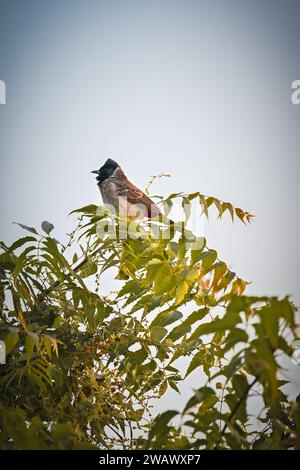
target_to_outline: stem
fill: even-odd
[[[108,424],[105,425],[114,432],[119,438],[123,447],[123,449],[125,449],[125,445],[123,441],[123,437],[112,425]]]
[[[216,449],[221,440],[225,433],[228,426],[231,422],[233,418],[238,410],[240,406],[246,399],[250,390],[257,382],[259,377],[255,377],[255,378],[248,386],[234,407],[230,414],[228,419],[225,423],[217,441],[214,447],[214,449]]]

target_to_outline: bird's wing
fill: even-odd
[[[130,183],[126,189],[127,190],[123,191],[123,195],[127,198],[128,202],[132,204],[140,204],[145,206],[148,210],[149,212],[152,208],[152,215],[154,216],[159,215],[160,211],[157,205],[142,191],[132,184]]]

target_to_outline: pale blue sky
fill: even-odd
[[[209,243],[244,278],[253,281],[249,293],[279,295],[292,294],[299,305],[300,297],[299,280],[299,182],[300,106],[291,104],[291,83],[300,77],[300,2],[295,0],[270,1],[205,0],[98,1],[94,0],[0,0],[0,79],[5,80],[7,88],[7,105],[0,105],[1,205],[1,238],[9,242],[22,233],[11,221],[18,221],[37,227],[45,218],[55,224],[57,238],[62,238],[73,222],[66,215],[71,209],[101,200],[91,170],[100,166],[107,157],[116,159],[136,184],[144,188],[150,175],[168,171],[173,178],[159,181],[153,189],[164,195],[179,191],[199,191],[219,197],[255,213],[257,217],[250,228],[228,221],[206,224],[205,228]]]

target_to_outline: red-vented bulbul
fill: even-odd
[[[141,218],[145,217],[150,218],[154,218],[160,215],[160,209],[148,196],[129,181],[119,164],[113,160],[109,158],[99,170],[97,170],[91,172],[97,174],[97,180],[104,204],[112,206],[117,213],[124,217],[131,219]]]

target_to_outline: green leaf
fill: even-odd
[[[118,297],[121,297],[129,293],[138,293],[141,289],[140,283],[136,280],[134,279],[130,279],[132,280],[127,281],[124,285],[119,291],[118,293]]]
[[[158,326],[166,326],[179,320],[183,317],[182,313],[176,310],[172,311],[162,312],[158,314],[151,324],[151,327]]]
[[[199,277],[199,268],[191,268],[189,269],[188,269],[185,276],[185,280],[190,283],[193,283],[197,281]]]
[[[170,410],[158,415],[155,419],[152,426],[152,427],[149,433],[149,439],[151,440],[156,436],[163,436],[167,431],[167,425],[171,419],[178,415],[178,412],[174,410]]]
[[[196,405],[201,403],[206,399],[211,396],[215,396],[215,392],[212,388],[205,386],[204,386],[195,391],[195,394],[190,398],[185,407],[183,411],[183,413],[184,413]]]
[[[201,271],[202,275],[207,273],[212,269],[215,262],[217,258],[217,252],[214,250],[207,250],[207,251],[203,253],[201,257],[202,261],[202,269]]]
[[[173,206],[173,201],[172,203],[170,196],[168,199],[163,202],[163,211],[165,216],[168,217],[169,214]]]
[[[291,327],[293,327],[294,317],[291,306],[287,299],[280,301],[276,299],[272,299],[272,302],[268,306],[264,307],[259,310],[259,314],[261,318],[261,322],[270,341],[273,348],[277,348],[279,340],[279,320],[281,317],[288,321]]]
[[[23,237],[17,240],[9,247],[9,251],[12,252],[19,248],[25,244],[31,242],[36,242],[36,238],[31,236],[25,236],[27,237]]]
[[[234,357],[225,367],[216,374],[216,376],[219,375],[223,375],[228,379],[230,379],[236,371],[240,369],[242,364],[242,360],[241,357]]]
[[[176,278],[174,274],[170,268],[167,264],[164,264],[159,267],[154,280],[154,294],[157,296],[162,295],[163,293],[171,291],[173,287],[174,287],[176,282]]]
[[[180,391],[175,382],[171,380],[169,380],[169,384],[171,388],[179,394],[180,394]]]
[[[235,374],[232,379],[232,383],[233,393],[226,395],[225,400],[229,407],[231,411],[235,410],[234,419],[238,419],[241,423],[245,423],[247,420],[247,414],[246,407],[247,397],[245,394],[248,388],[248,384],[247,380],[245,376],[241,374]],[[240,406],[236,407],[238,402]]]
[[[195,243],[194,241],[191,245],[191,255],[192,263],[194,264],[201,259],[202,252],[206,245],[206,239],[203,237],[197,237]]]
[[[167,338],[168,339],[172,340],[174,342],[181,338],[191,331],[191,327],[188,325],[179,325],[173,329],[170,333]]]
[[[234,222],[234,218],[235,214],[234,213],[234,209],[231,203],[225,202],[223,203],[222,204],[222,214],[227,210],[228,210],[231,216],[232,222]]]
[[[13,270],[15,266],[15,262],[14,257],[10,254],[6,252],[0,254],[0,268],[3,270]]]
[[[181,325],[184,326],[190,326],[199,321],[203,319],[209,312],[209,308],[205,307],[191,313],[182,323]]]
[[[168,388],[168,382],[166,379],[161,385],[159,389],[159,397],[163,396],[166,392]]]
[[[84,206],[80,208],[76,209],[72,211],[71,211],[69,215],[76,213],[84,213],[90,215],[95,215],[97,210],[99,206],[97,206],[93,204],[89,204],[89,205]]]
[[[46,349],[49,359],[51,358],[52,354],[51,350],[53,349],[53,350],[58,358],[58,344],[56,338],[54,338],[51,336],[44,334],[42,340],[43,343]]]
[[[16,280],[17,277],[20,273],[25,267],[27,265],[31,263],[31,256],[28,254],[37,248],[34,246],[28,246],[18,257],[16,261],[15,267],[13,271],[13,275]]]
[[[214,204],[218,211],[218,218],[221,218],[222,216],[222,203],[219,199],[215,198],[214,199]]]
[[[163,263],[161,259],[159,258],[154,257],[148,262],[146,266],[147,272],[146,278],[145,280],[145,284],[151,284],[154,280],[161,267],[163,266]]]
[[[245,214],[243,210],[239,208],[236,208],[235,211],[237,217],[245,224],[245,219],[244,221],[245,215]]]
[[[97,273],[98,268],[98,264],[90,258],[88,258],[86,262],[80,272],[81,277],[84,278],[88,277]]]
[[[194,370],[199,367],[203,365],[203,360],[205,353],[205,349],[204,349],[197,352],[191,361],[188,367],[187,371],[185,375],[185,378]]]
[[[9,354],[19,342],[19,337],[18,330],[16,329],[11,329],[8,333],[5,338],[6,354]]]
[[[177,286],[176,293],[175,305],[178,305],[182,303],[186,296],[189,290],[189,286],[188,282],[184,281]]]
[[[54,225],[46,221],[43,221],[41,225],[41,227],[46,234],[49,235],[52,230],[54,229]]]
[[[190,341],[202,336],[203,335],[214,333],[225,330],[233,328],[240,320],[239,315],[237,312],[236,316],[232,316],[226,315],[221,319],[215,319],[215,320],[208,323],[205,323],[201,325],[194,331],[189,340]]]
[[[248,341],[248,334],[243,330],[239,328],[233,328],[230,332],[226,338],[225,342],[225,346],[223,349],[223,353],[227,352],[229,349],[233,348],[236,344],[240,342],[247,343]]]
[[[184,212],[185,216],[185,220],[188,221],[191,215],[191,208],[192,210],[191,204],[188,198],[183,197],[182,200],[182,205]]]
[[[200,205],[201,203],[202,209],[202,213],[204,213],[208,220],[209,217],[208,210],[208,208],[205,196],[201,195],[199,195]]]
[[[223,262],[216,262],[213,268],[214,272],[214,276],[212,286],[213,286],[213,290],[216,290],[218,286],[220,280],[225,274],[227,270],[227,265]]]
[[[14,222],[13,223],[18,225],[23,229],[35,234],[38,235],[38,233],[34,227],[30,227],[20,223]]]
[[[156,342],[160,342],[166,335],[168,332],[169,331],[165,328],[160,326],[155,326],[151,328],[150,333],[152,340]]]
[[[34,345],[36,348],[37,353],[39,350],[39,340],[38,335],[32,332],[29,332],[26,337],[25,340],[25,347],[28,358],[29,359],[31,359],[33,351]]]
[[[52,426],[52,435],[55,440],[59,441],[65,438],[68,439],[72,434],[72,428],[70,423],[57,423]]]
[[[198,310],[194,312],[179,325],[177,326],[173,329],[168,337],[170,340],[175,341],[178,339],[191,331],[191,326],[198,321],[202,319],[209,313],[209,309],[206,307]],[[176,351],[174,357],[173,357],[171,362],[182,355],[183,354],[179,352],[176,356]],[[193,341],[189,339],[189,344]]]

